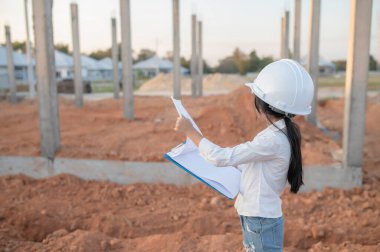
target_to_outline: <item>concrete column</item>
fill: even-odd
[[[345,93],[344,131],[343,132],[343,163],[346,168],[353,170],[354,180],[359,185],[361,185],[361,170],[363,158],[363,147],[365,127],[366,100],[368,80],[368,67],[370,44],[371,21],[372,5],[372,0],[351,0],[350,30],[348,50],[346,76]]]
[[[35,90],[32,61],[32,51],[30,38],[29,25],[28,5],[28,0],[24,1],[25,12],[25,16],[26,34],[26,47],[27,67],[27,71],[29,88],[29,92],[30,98],[34,98],[36,93]]]
[[[286,53],[285,46],[285,38],[286,28],[285,17],[283,17],[285,16],[281,17],[281,30],[280,47],[280,58],[285,58],[285,51]]]
[[[300,42],[301,38],[300,34],[301,28],[301,0],[295,0],[294,3],[294,30],[293,49],[293,59],[296,61],[300,62]]]
[[[72,35],[73,50],[74,72],[74,79],[75,99],[75,103],[77,107],[82,107],[83,105],[83,85],[82,81],[81,60],[80,49],[79,22],[78,7],[77,3],[71,3],[71,13]]]
[[[10,28],[7,24],[5,27],[6,46],[7,56],[7,63],[8,79],[10,91],[10,96],[9,98],[10,102],[15,103],[17,102],[17,94],[16,96],[17,90],[16,86],[15,73],[14,66],[13,53],[13,49],[11,39],[11,35]]]
[[[317,124],[316,112],[317,100],[318,87],[319,67],[319,38],[320,22],[320,18],[321,0],[310,0],[310,20],[309,24],[310,29],[309,46],[309,50],[308,65],[307,67],[313,81],[314,85],[314,97],[313,101],[311,114],[307,116],[307,120],[311,123],[315,125]]]
[[[285,11],[285,39],[284,43],[285,55],[284,53],[285,58],[289,58],[289,43],[290,33],[289,29],[290,23],[289,11]]]
[[[202,21],[198,21],[198,61],[197,65],[198,69],[198,75],[197,92],[197,96],[202,96],[203,94],[203,54],[202,45],[203,47],[202,40]]]
[[[191,18],[192,24],[192,29],[191,46],[192,44],[191,53],[191,70],[192,86],[191,84],[192,92],[192,97],[198,96],[196,90],[198,89],[196,88],[197,82],[197,19],[195,14],[192,14]]]
[[[119,98],[120,87],[119,86],[119,79],[118,60],[118,54],[117,35],[116,22],[116,18],[112,18],[111,20],[112,40],[112,55],[113,75],[113,88],[114,98],[117,99]]]
[[[179,7],[179,0],[174,0],[172,1],[173,7],[173,95],[175,99],[180,99],[181,97],[181,93],[180,72],[180,28]]]
[[[132,57],[131,38],[131,32],[130,9],[130,0],[120,0],[121,29],[122,42],[121,46],[122,58],[122,81],[123,85],[124,107],[124,117],[133,121],[134,117],[134,108],[133,85]]]
[[[32,0],[33,8],[34,28],[36,51],[35,57],[36,61],[36,73],[38,88],[39,112],[40,121],[39,122],[41,141],[41,155],[50,158],[54,158],[55,151],[58,149],[60,142],[60,134],[59,115],[56,78],[56,74],[54,52],[53,29],[52,18],[52,0]]]

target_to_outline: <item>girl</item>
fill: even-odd
[[[267,122],[268,127],[256,135],[255,139],[230,148],[222,148],[205,138],[196,131],[188,120],[182,117],[177,118],[175,130],[184,133],[197,145],[202,156],[216,166],[233,166],[242,171],[240,190],[234,205],[240,217],[243,237],[243,244],[246,251],[282,251],[284,222],[282,213],[280,196],[288,180],[291,193],[297,193],[303,183],[302,172],[301,136],[298,125],[291,120],[296,115],[306,115],[310,113],[314,92],[314,85],[309,75],[302,66],[293,60],[283,59],[266,66],[259,74],[254,83],[246,83],[255,96],[254,104],[259,116]]]

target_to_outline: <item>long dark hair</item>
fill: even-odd
[[[301,134],[298,125],[290,119],[295,116],[292,114],[286,114],[283,112],[272,107],[256,96],[255,99],[255,105],[256,109],[260,114],[264,114],[269,122],[278,129],[286,135],[291,147],[291,154],[288,172],[287,179],[291,187],[290,190],[293,193],[297,193],[303,183],[302,155],[301,150]],[[283,118],[285,122],[286,126],[286,132],[276,126],[269,117],[269,115],[273,116],[276,118]]]

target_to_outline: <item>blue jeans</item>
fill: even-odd
[[[283,247],[283,237],[284,221],[282,216],[278,218],[266,218],[260,217],[240,216],[240,220],[242,228],[243,238],[243,243],[244,247],[247,252],[277,252],[282,251]]]

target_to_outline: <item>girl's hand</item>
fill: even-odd
[[[187,134],[193,130],[195,130],[194,129],[190,121],[187,119],[181,116],[179,117],[178,117],[176,122],[174,130],[179,132]]]

